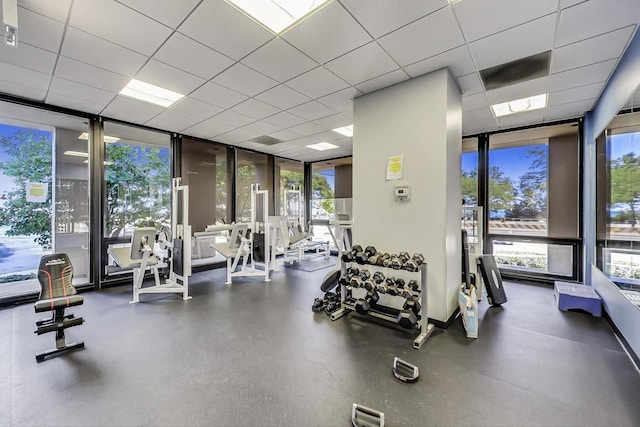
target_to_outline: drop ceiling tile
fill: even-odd
[[[317,99],[318,101],[332,109],[336,112],[352,114],[353,108],[353,99],[363,94],[360,91],[352,87],[350,87]]]
[[[397,30],[377,40],[382,46],[402,67],[424,59],[429,58],[464,44],[464,40],[451,9],[447,7]]]
[[[20,0],[19,6],[48,17],[60,22],[65,23],[67,19],[71,5],[72,0],[58,0],[54,1],[46,0]]]
[[[590,1],[588,0],[561,0],[561,9],[564,9],[586,1]]]
[[[202,121],[202,119],[172,108],[162,112],[145,123],[146,126],[148,126],[175,132],[179,132],[196,124]]]
[[[222,123],[212,118],[206,120],[188,128],[183,130],[184,134],[198,137],[206,139],[210,139],[217,135],[227,132],[235,128],[227,124]]]
[[[316,101],[310,101],[310,102],[294,107],[288,110],[291,113],[300,117],[304,118],[308,120],[314,120],[323,117],[331,115],[335,113],[333,110],[320,103]]]
[[[131,78],[99,68],[63,56],[59,56],[55,71],[55,75],[62,78],[80,83],[97,88],[114,92],[118,92],[124,88]]]
[[[339,2],[334,1],[316,12],[281,36],[284,39],[302,51],[321,64],[325,63],[339,56],[373,40],[367,33],[342,6]]]
[[[457,80],[458,84],[463,95],[471,95],[480,92],[484,91],[483,85],[478,73],[471,73],[466,75],[458,77]]]
[[[344,80],[353,85],[366,81],[398,69],[398,66],[384,50],[374,41],[352,51],[325,64],[325,67]]]
[[[542,110],[537,110],[533,111],[508,115],[497,118],[500,128],[504,129],[527,125],[532,124],[541,123],[543,120],[544,114]]]
[[[463,132],[464,135],[497,128],[497,122],[489,107],[482,108],[463,112],[462,118]]]
[[[635,27],[630,26],[625,28],[598,36],[561,47],[554,50],[552,60],[551,72],[556,73],[611,59],[616,59],[622,55],[629,41],[635,30]]]
[[[189,95],[194,98],[223,108],[229,108],[243,101],[248,98],[247,96],[227,88],[211,82],[207,82],[202,86]]]
[[[46,50],[57,54],[61,44],[64,30],[64,24],[51,18],[44,16],[19,6],[18,11],[19,33],[19,43],[26,43]]]
[[[105,105],[96,103],[89,100],[79,99],[67,94],[60,94],[49,91],[45,102],[50,105],[72,109],[92,114],[99,114],[103,109]]]
[[[412,77],[417,77],[442,68],[448,67],[453,75],[456,77],[472,73],[476,71],[476,69],[467,46],[461,46],[456,48],[432,57],[412,64],[404,67],[405,72]]]
[[[268,136],[279,139],[285,141],[289,141],[300,137],[300,135],[296,132],[286,129],[269,134]],[[277,144],[280,145],[282,144]]]
[[[399,69],[386,74],[361,83],[355,86],[360,92],[365,93],[370,93],[380,89],[385,88],[404,81],[410,78],[405,71]]]
[[[258,121],[253,123],[252,123],[243,127],[244,130],[254,133],[260,136],[267,135],[277,131],[281,128],[279,127],[264,121]]]
[[[599,83],[577,87],[557,92],[553,92],[549,94],[548,106],[554,106],[564,104],[577,102],[595,98],[598,98],[604,86],[604,81]]]
[[[111,0],[94,0],[90,1],[80,1],[74,2],[69,21],[69,25],[142,54],[149,55],[153,54],[169,36],[172,30],[168,27],[157,22],[121,4]]]
[[[54,53],[23,43],[19,42],[19,48],[14,48],[6,46],[3,41],[0,45],[0,60],[4,62],[41,72],[51,74],[55,66],[56,56]]]
[[[279,129],[285,129],[305,122],[306,119],[301,118],[290,113],[285,111],[281,111],[281,112],[265,118],[264,117],[263,121],[279,127]],[[296,135],[296,137],[300,135]]]
[[[287,86],[299,92],[312,98],[317,98],[343,89],[349,86],[346,82],[339,78],[323,67],[318,67],[304,74],[286,82]]]
[[[153,117],[165,110],[165,108],[163,107],[140,101],[120,95],[119,95],[101,112],[105,117],[123,120],[135,123],[144,123]]]
[[[194,98],[186,96],[174,104],[169,108],[172,110],[177,110],[201,119],[209,118],[223,111],[223,108],[207,103],[201,101]]]
[[[53,92],[59,95],[67,95],[81,100],[88,101],[98,105],[102,105],[103,109],[116,95],[116,92],[111,92],[63,79],[54,76],[49,87],[49,93]]]
[[[268,76],[279,82],[284,82],[290,79],[306,72],[317,66],[316,62],[280,38],[275,38],[270,41],[246,57],[241,60],[243,64]]]
[[[318,124],[324,128],[333,132],[333,129],[350,125],[354,124],[353,123],[352,119],[342,114],[335,114],[330,116],[329,116],[315,120],[314,123]],[[341,134],[335,133],[335,135],[339,135],[339,137],[343,137]]]
[[[7,83],[13,83],[27,87],[31,87],[43,92],[45,95],[49,84],[50,76],[51,75],[4,62],[0,62],[0,80],[1,80]],[[13,91],[10,93],[19,95],[20,94]]]
[[[296,133],[302,137],[307,137],[324,131],[323,127],[320,126],[312,122],[306,122],[308,123],[303,123],[287,129]]]
[[[551,50],[553,46],[557,14],[552,14],[476,41],[469,44],[472,54],[476,61],[477,66],[480,70],[509,62],[543,52]],[[527,43],[521,43],[524,39]],[[536,37],[531,37],[534,33]]]
[[[249,99],[231,108],[231,112],[232,111],[239,113],[257,120],[259,120],[272,115],[280,111],[279,109],[272,106],[263,102],[259,101],[255,99]]]
[[[476,0],[474,1],[462,1],[454,4],[453,9],[467,41],[471,42],[490,35],[541,17],[556,12],[558,8],[558,0]]]
[[[129,7],[174,29],[183,21],[201,0],[182,0],[178,1],[172,0],[116,0]]]
[[[546,121],[563,119],[567,118],[582,117],[586,111],[590,111],[598,99],[594,98],[577,102],[548,107],[544,111],[544,118]]]
[[[409,0],[369,0],[365,1],[359,0],[342,0],[341,2],[372,36],[378,38],[390,32],[408,24],[439,9],[448,5],[447,0],[423,0],[418,2]]]
[[[617,0],[613,3],[609,0],[590,0],[561,11],[556,42],[556,46],[562,46],[597,35],[631,25],[638,24],[640,13],[640,2],[636,0]]]
[[[226,124],[235,128],[246,125],[256,120],[230,110],[227,110],[213,117],[217,121]]]
[[[548,93],[548,85],[549,77],[542,77],[537,79],[527,81],[486,92],[488,97],[489,102],[491,105],[523,98],[536,95]]]
[[[61,54],[70,58],[126,76],[134,76],[146,61],[147,57],[135,52],[71,27],[67,27],[61,53]]]
[[[618,60],[610,60],[551,75],[549,81],[549,90],[553,92],[574,87],[587,85],[589,84],[607,81],[615,66]]]
[[[176,32],[167,41],[154,55],[153,58],[167,64],[208,80],[221,72],[235,63],[235,61],[200,43],[180,33]]]
[[[311,100],[310,98],[284,85],[279,85],[256,96],[255,98],[281,109],[287,109],[302,104]]]
[[[136,79],[185,95],[189,94],[197,88],[205,83],[205,80],[191,74],[170,66],[161,62],[151,59],[136,75]]]
[[[470,95],[462,95],[462,111],[464,112],[474,110],[481,108],[485,108],[489,106],[486,94],[482,92]]]
[[[236,145],[241,142],[244,142],[261,135],[257,134],[259,133],[249,131],[243,128],[241,129],[236,129],[226,133],[216,136],[216,140],[223,143]]]
[[[276,81],[253,70],[240,63],[235,64],[214,78],[213,82],[249,96],[254,96],[279,84]]]
[[[224,1],[214,1],[208,0],[202,2],[178,29],[182,33],[238,61],[273,38],[273,34]]]

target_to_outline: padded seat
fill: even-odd
[[[41,312],[54,310],[60,308],[64,308],[83,304],[83,297],[78,295],[67,297],[62,297],[39,301],[35,302],[35,312]]]
[[[36,329],[35,333],[39,335],[51,332],[55,332],[56,347],[36,355],[36,361],[41,362],[48,358],[73,350],[84,348],[84,342],[67,344],[65,340],[65,328],[81,325],[84,321],[83,317],[77,318],[72,314],[65,314],[65,308],[83,304],[83,297],[78,294],[72,283],[73,275],[73,268],[68,256],[64,254],[54,254],[41,257],[38,272],[38,277],[41,287],[40,297],[34,306],[36,312],[52,311],[51,318],[36,321]]]

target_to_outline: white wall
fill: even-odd
[[[394,253],[402,251],[423,253],[428,263],[429,317],[445,322],[455,309],[457,291],[460,284],[460,217],[461,195],[460,183],[461,123],[461,94],[454,80],[445,68],[424,76],[357,98],[354,103],[353,172],[353,197],[354,243],[364,246],[373,245],[380,251]],[[401,181],[385,181],[385,174],[388,158],[397,155],[404,155],[404,175]],[[395,201],[393,190],[396,185],[410,185],[411,200],[401,205]]]

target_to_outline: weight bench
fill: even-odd
[[[65,329],[85,323],[83,318],[77,318],[72,314],[65,314],[65,308],[83,304],[83,297],[78,295],[76,289],[72,284],[73,272],[72,264],[66,254],[54,254],[41,257],[38,272],[38,278],[41,288],[40,296],[34,307],[36,313],[53,311],[51,318],[36,321],[37,330],[33,332],[39,335],[50,332],[56,332],[56,348],[45,351],[36,355],[37,362],[42,362],[48,357],[53,357],[71,351],[84,348],[84,343],[80,342],[67,344],[65,340]]]

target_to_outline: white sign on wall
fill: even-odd
[[[26,186],[26,201],[36,203],[44,203],[47,201],[48,191],[48,187],[47,183],[33,182],[28,182]]]

